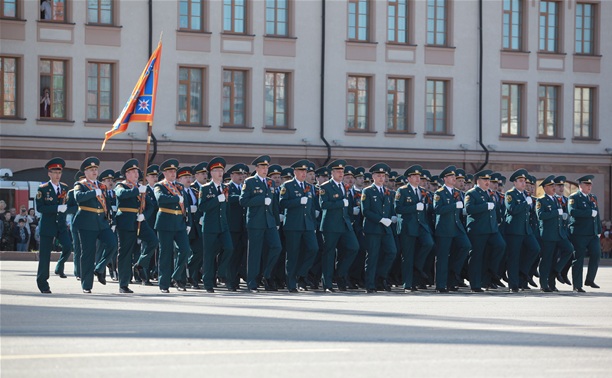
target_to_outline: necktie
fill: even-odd
[[[384,192],[382,187],[380,187],[380,192],[383,196],[384,194]]]
[[[341,184],[338,184],[339,190],[340,190],[343,195],[344,193],[344,192]]]
[[[59,185],[57,188],[57,196],[59,197],[61,193]]]
[[[217,190],[220,195],[222,193],[220,184],[218,187],[217,185]]]
[[[304,185],[302,181],[300,184],[300,186],[303,192],[304,189]]]

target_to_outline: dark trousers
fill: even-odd
[[[141,277],[143,280],[150,279],[150,274],[149,267],[154,256],[159,247],[159,240],[155,231],[145,222],[141,222],[141,228],[140,232],[141,246],[140,251],[136,260],[135,265],[143,268],[142,273],[143,271],[146,277]]]
[[[541,240],[541,257],[539,267],[539,276],[540,287],[543,289],[555,287],[555,281],[556,273],[561,271],[565,265],[571,258],[574,248],[567,238],[556,241],[551,241]],[[558,259],[555,259],[557,249],[559,249]]]
[[[135,250],[142,257],[140,250],[137,244],[138,237],[143,245],[142,253],[145,257],[143,263],[148,265],[148,261],[157,247],[159,243],[158,239],[154,232],[147,225],[142,223],[139,236],[136,230],[130,231],[118,229],[117,231],[119,243],[118,262],[117,266],[118,270],[120,287],[128,287],[132,276],[132,257]]]
[[[73,258],[74,273],[75,277],[80,277],[80,272],[81,248],[81,243],[77,228],[73,222],[70,227],[70,231],[72,235],[72,244],[74,253]]]
[[[392,233],[386,234],[370,234],[366,233],[365,237],[367,249],[365,264],[365,281],[366,289],[376,289],[376,284],[375,280],[378,277],[386,278],[390,268],[396,256],[397,251],[394,237]],[[381,251],[383,255],[380,255]],[[379,264],[379,258],[381,259]]]
[[[91,290],[93,286],[93,281],[94,271],[105,275],[106,266],[110,257],[117,254],[117,238],[110,228],[100,230],[88,230],[78,229],[79,237],[81,241],[81,284],[83,290]],[[98,240],[103,245],[104,251],[96,265],[96,245]]]
[[[222,253],[224,257],[230,259],[234,249],[230,232],[227,230],[220,233],[207,233],[203,234],[203,245],[202,276],[203,284],[205,289],[213,289],[215,280],[216,262],[217,257]],[[222,268],[223,264],[219,264],[219,276],[226,277],[226,286],[228,276]]]
[[[581,288],[583,284],[583,277],[584,257],[589,256],[589,262],[585,282],[594,282],[598,268],[601,256],[601,248],[599,239],[596,235],[590,236],[571,235],[570,240],[574,247],[575,253],[574,259],[572,263],[572,276],[574,288]]]
[[[188,264],[189,277],[194,283],[198,283],[202,275],[201,270],[203,266],[204,252],[204,245],[206,242],[204,239],[204,235],[201,237],[197,237],[193,239],[190,239],[190,246],[192,253],[188,260],[187,264]]]
[[[64,258],[66,259],[70,256],[71,250],[71,241],[67,231],[58,233],[56,236],[40,236],[40,244],[39,259],[36,279],[39,290],[49,290],[49,284],[48,284],[50,264],[51,253],[53,246],[54,239],[57,238],[62,247],[62,256],[69,256]],[[60,266],[59,260],[55,268],[55,273],[63,273],[63,264]]]
[[[231,236],[233,248],[233,252],[230,254],[223,254],[221,265],[225,267],[226,275],[226,286],[229,288],[233,288],[237,289],[239,285],[239,274],[242,262],[246,254],[247,243],[248,242],[246,230],[243,232],[231,232]]]
[[[348,230],[344,232],[327,232],[323,231],[323,240],[324,248],[321,259],[322,263],[322,281],[324,289],[333,288],[334,267],[336,262],[336,253],[338,254],[336,272],[337,276],[342,279],[346,279],[350,268],[355,258],[359,248],[357,239],[353,231]]]
[[[189,244],[189,238],[186,230],[174,231],[165,231],[157,230],[160,247],[159,260],[159,275],[158,280],[160,289],[169,289],[172,279],[179,282],[184,275],[186,262],[191,252]],[[174,249],[176,243],[177,251],[176,259],[174,259]]]
[[[508,284],[511,289],[518,289],[520,285],[520,275],[529,275],[531,265],[540,252],[540,247],[535,236],[533,234],[529,235],[518,235],[506,234],[507,249],[507,268]]]
[[[447,286],[454,286],[458,280],[454,277],[460,274],[464,262],[467,257],[468,252],[471,248],[471,244],[466,234],[462,233],[454,237],[446,237],[436,236],[436,261],[435,265],[436,269],[436,288],[441,289],[447,288]]]
[[[426,259],[434,245],[434,242],[431,234],[421,227],[419,228],[419,236],[410,236],[404,233],[400,233],[400,244],[401,256],[403,285],[404,289],[409,289],[417,284],[413,273],[415,270],[422,274],[425,264]]]
[[[295,289],[297,285],[297,278],[306,276],[315,259],[318,248],[315,231],[288,231],[284,230],[286,251],[285,269],[287,288],[288,290]]]
[[[483,274],[486,272],[487,268],[492,268],[491,270],[496,273],[506,248],[506,243],[499,232],[487,234],[469,234],[469,238],[473,247],[469,253],[468,266],[468,270],[470,285],[471,289],[482,289]],[[484,260],[485,250],[489,252],[488,264],[484,265]]]
[[[248,229],[248,242],[247,265],[247,285],[249,289],[257,289],[258,277],[261,269],[264,278],[270,278],[273,270],[277,262],[282,248],[278,232],[278,230],[274,227],[263,229]],[[267,253],[267,257],[263,264],[262,270],[262,254],[264,242],[268,248]]]

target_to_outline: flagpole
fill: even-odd
[[[145,180],[146,182],[146,174],[149,164],[150,145],[152,132],[152,122],[147,122],[147,139],[145,155],[144,163],[143,168]],[[145,206],[145,192],[140,195],[140,205],[139,214],[143,213]],[[140,233],[141,223],[143,222],[138,222],[137,233],[137,237]]]

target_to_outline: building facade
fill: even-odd
[[[334,158],[346,158],[355,166],[385,161],[400,172],[412,163],[421,163],[433,172],[453,163],[473,172],[483,166],[507,174],[522,166],[540,178],[550,174],[565,174],[570,181],[585,174],[595,174],[594,192],[603,200],[604,217],[611,218],[612,126],[612,39],[612,3],[607,1],[475,0],[193,0],[161,1],[133,0],[0,0],[0,53],[2,77],[1,166],[17,172],[37,169],[53,156],[63,156],[72,169],[90,154],[101,158],[104,168],[118,169],[129,157],[144,158],[147,125],[133,122],[127,132],[111,139],[101,153],[102,139],[120,113],[160,35],[163,45],[154,125],[154,163],[176,156],[185,165],[223,155],[229,162],[249,162],[255,156],[265,153],[284,166],[302,157],[321,165]]]

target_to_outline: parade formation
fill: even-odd
[[[83,159],[72,190],[60,181],[66,161],[57,157],[45,164],[50,180],[39,187],[35,202],[41,215],[40,254],[36,282],[41,293],[50,294],[49,278],[51,250],[56,241],[63,249],[53,273],[66,279],[65,263],[73,252],[74,272],[84,294],[93,292],[94,280],[106,286],[108,273],[119,285],[119,293],[129,294],[137,290],[133,285],[158,286],[161,292],[196,290],[211,293],[220,288],[230,291],[298,293],[317,289],[326,293],[360,291],[370,294],[382,291],[413,292],[429,290],[437,293],[540,290],[550,294],[568,285],[574,292],[585,293],[584,286],[599,288],[595,281],[601,253],[599,239],[602,229],[597,199],[591,192],[593,176],[576,177],[579,189],[568,197],[563,196],[565,176],[548,176],[539,181],[525,169],[517,169],[508,179],[512,187],[504,191],[505,177],[488,169],[471,174],[451,165],[435,176],[419,165],[411,165],[400,175],[383,162],[368,168],[354,167],[339,159],[319,169],[309,160],[299,160],[285,169],[273,163],[271,157],[263,154],[252,161],[253,173],[247,164],[239,163],[228,168],[222,156],[193,166],[181,166],[176,158],[143,168],[135,158],[125,162],[119,172],[105,171],[99,175],[100,160],[94,156]],[[536,184],[542,187],[544,195],[535,198]],[[588,256],[588,270],[583,278],[584,258]]]

